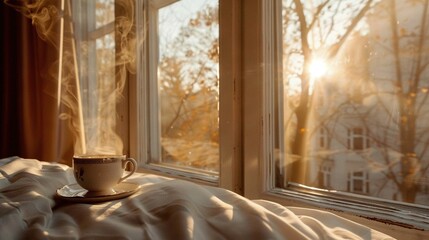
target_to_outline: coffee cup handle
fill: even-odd
[[[126,165],[129,163],[131,163],[132,166],[130,172],[125,176],[119,179],[118,183],[122,182],[124,180],[129,177],[134,173],[135,173],[135,172],[137,168],[137,162],[132,158],[128,158],[124,160],[122,160],[122,165],[125,170]]]

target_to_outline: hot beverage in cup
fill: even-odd
[[[132,175],[135,171],[137,167],[136,161],[132,158],[128,158],[124,155],[85,155],[81,156],[73,156],[73,166],[74,176],[77,182],[80,186],[88,191],[87,195],[107,195],[115,193],[113,187]],[[124,176],[124,170],[130,164],[130,172]]]

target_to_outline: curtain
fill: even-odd
[[[18,156],[28,158],[34,158],[44,161],[64,163],[70,165],[73,154],[126,154],[127,149],[123,143],[127,136],[127,103],[124,91],[127,85],[128,73],[135,73],[135,46],[136,38],[134,20],[134,2],[130,0],[108,2],[57,0],[21,1],[5,0],[1,4],[2,57],[1,106],[2,116],[0,124],[1,134],[1,148],[0,157]]]
[[[66,163],[70,165],[76,138],[70,125],[73,124],[74,113],[59,101],[62,88],[58,77],[60,66],[59,60],[60,26],[61,22],[58,13],[48,11],[44,16],[50,16],[51,25],[44,25],[50,27],[43,29],[37,28],[37,23],[43,19],[30,18],[28,9],[24,10],[17,6],[11,6],[10,2],[0,3],[2,60],[0,105],[2,114],[0,121],[0,157],[18,156],[26,158],[33,158],[45,161]],[[59,5],[62,1],[53,1],[49,4]],[[68,91],[74,90],[73,85],[68,85]],[[41,30],[52,34],[44,36]],[[47,9],[36,9],[42,11]]]

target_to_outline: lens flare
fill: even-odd
[[[320,78],[326,75],[328,71],[328,66],[325,60],[324,59],[316,58],[310,63],[309,70],[310,76],[314,79]]]

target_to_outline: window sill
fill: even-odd
[[[139,168],[137,171],[138,172],[154,174],[172,178],[186,180],[198,183],[203,185],[214,186],[218,186],[219,181],[219,177],[214,175],[208,174],[202,174],[201,172],[197,172],[187,169],[177,168],[169,166],[165,164],[155,165],[157,164],[145,164],[144,166]]]
[[[334,194],[325,191],[309,193],[309,189],[302,191],[296,191],[280,189],[275,189],[261,194],[260,198],[279,203],[285,206],[302,207],[327,211],[350,220],[387,234],[398,239],[416,240],[421,239],[429,239],[429,209],[425,209],[417,211],[409,211],[414,207],[402,206],[391,204],[388,206],[374,199],[370,199],[374,205],[369,205],[369,197],[364,199],[350,198],[348,196],[335,194],[337,196],[333,197]]]

